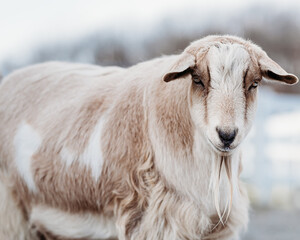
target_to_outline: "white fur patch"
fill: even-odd
[[[32,156],[36,153],[41,143],[41,138],[37,131],[32,128],[29,124],[23,122],[19,127],[16,134],[14,139],[15,155],[15,160],[17,169],[19,173],[22,177],[26,183],[28,188],[33,191],[36,191],[36,187],[31,169],[31,160]]]
[[[76,156],[70,151],[65,146],[60,152],[60,156],[61,158],[65,163],[67,167],[70,167],[72,163],[73,163],[76,158],[75,158]]]
[[[113,219],[89,213],[80,213],[74,214],[62,211],[57,209],[45,207],[38,206],[33,208],[30,220],[32,223],[36,223],[40,224],[53,234],[68,238],[75,239],[85,238],[94,239],[102,239],[117,238],[117,232],[115,224]]]
[[[67,148],[63,148],[60,153],[61,158],[65,162],[67,167],[69,167],[77,158],[79,162],[79,163],[90,168],[91,168],[93,178],[97,181],[99,178],[101,174],[103,163],[103,158],[101,148],[101,136],[104,123],[104,119],[102,118],[101,118],[96,125],[89,139],[88,144],[88,145],[84,151],[79,157],[77,156],[68,149]]]
[[[239,44],[219,44],[218,47],[211,47],[208,53],[209,66],[211,79],[210,84],[211,87],[208,98],[207,105],[208,127],[205,125],[207,138],[216,146],[222,145],[218,134],[215,128],[226,129],[238,129],[238,134],[233,145],[237,145],[242,136],[244,136],[247,128],[247,122],[245,122],[245,110],[246,103],[244,85],[244,78],[246,70],[249,67],[250,59],[249,53]],[[194,111],[193,115],[196,116],[200,114],[198,110],[192,110]],[[193,109],[200,109],[201,106],[194,105]],[[247,113],[251,112],[248,106]]]
[[[80,157],[80,162],[88,166],[92,169],[92,174],[96,181],[99,178],[102,170],[103,161],[103,157],[101,149],[101,139],[102,129],[104,124],[104,120],[102,117],[98,122],[93,132],[90,137],[89,142],[87,147],[83,153]]]

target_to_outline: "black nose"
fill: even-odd
[[[221,141],[224,145],[225,147],[229,147],[232,142],[233,142],[235,138],[237,133],[237,129],[236,129],[229,131],[224,131],[220,129],[217,128],[217,131],[219,135],[219,137]]]

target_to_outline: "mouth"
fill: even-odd
[[[236,147],[229,146],[225,146],[223,147],[217,146],[214,144],[213,143],[210,139],[208,139],[210,144],[217,152],[228,155],[229,154],[237,147],[235,146]]]

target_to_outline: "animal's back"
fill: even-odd
[[[76,118],[82,117],[78,116],[85,107],[87,111],[94,109],[94,111],[101,111],[105,109],[104,103],[114,90],[113,78],[108,76],[124,70],[116,67],[104,68],[91,65],[61,63],[57,62],[36,65],[16,71],[4,79],[0,87],[0,153],[7,152],[10,148],[6,146],[14,143],[12,138],[16,133],[16,127],[25,124],[32,126],[34,130],[45,136],[49,135],[55,129],[59,129],[57,134],[62,135],[67,128],[73,124]],[[7,154],[11,156],[15,154],[11,153]]]

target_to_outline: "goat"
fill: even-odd
[[[248,133],[253,121],[256,108],[257,87],[263,78],[289,84],[297,84],[298,78],[284,70],[259,47],[253,43],[234,36],[208,36],[192,43],[179,55],[167,56],[144,62],[128,68],[109,67],[53,62],[35,65],[16,71],[4,79],[0,88],[0,202],[0,239],[194,239],[238,239],[240,231],[246,227],[248,219],[248,200],[246,190],[239,178],[242,168],[240,144]]]

